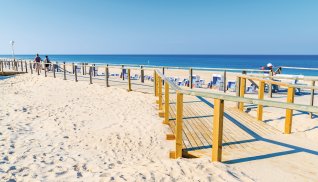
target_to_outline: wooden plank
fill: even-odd
[[[66,80],[66,70],[65,61],[63,65],[64,73],[64,80]]]
[[[212,154],[212,162],[221,162],[222,160],[222,146],[223,128],[223,123],[224,105],[224,100],[216,99],[214,101],[214,108],[213,127],[213,135]]]
[[[77,65],[74,65],[74,71],[75,69],[74,74],[75,78],[75,82],[78,82],[77,73]]]
[[[240,97],[244,97],[246,86],[246,78],[241,78],[240,85]],[[244,102],[240,102],[239,105],[239,110],[242,111],[243,111],[244,107]]]
[[[106,87],[109,87],[109,71],[108,64],[105,68],[105,77]]]
[[[21,67],[21,71],[24,72],[22,59],[20,63]]]
[[[212,128],[208,129],[207,129],[203,123],[208,122],[207,118],[196,118],[195,116],[199,116],[207,115],[202,113],[203,110],[207,110],[207,106],[205,105],[200,104],[196,103],[187,103],[185,107],[186,109],[187,107],[187,111],[189,114],[189,116],[194,116],[192,119],[187,120],[191,126],[191,127],[194,131],[195,135],[198,139],[200,142],[198,146],[203,145],[205,146],[213,144],[212,143],[212,136],[210,135],[211,131]],[[212,108],[210,108],[209,110],[211,113]]]
[[[25,61],[25,65],[26,73],[28,73],[27,61]]]
[[[154,92],[155,96],[158,96],[157,89],[157,74],[155,70],[154,72],[153,76],[154,80],[154,83],[153,81],[154,85]]]
[[[182,135],[183,113],[183,94],[181,93],[177,93],[177,110],[176,127],[176,135],[175,133],[176,139],[176,156],[174,157],[178,158],[182,157]]]
[[[169,123],[169,106],[170,108],[169,99],[169,83],[165,82],[165,100],[164,98],[165,102],[164,107],[165,107],[164,112],[164,122],[162,123],[167,124]]]
[[[318,107],[311,106],[299,104],[289,103],[280,102],[274,101],[262,100],[251,98],[236,97],[236,96],[222,94],[210,92],[197,91],[189,90],[179,90],[179,92],[185,94],[194,96],[198,96],[210,98],[226,100],[226,101],[241,102],[252,104],[256,104],[256,105],[260,104],[264,106],[275,107],[279,108],[290,109],[309,112],[318,113]]]
[[[90,84],[93,84],[92,79],[92,68],[94,67],[90,66],[89,67],[89,76]]]
[[[236,97],[239,97],[240,95],[240,81],[241,81],[240,77],[236,77]],[[237,102],[237,108],[239,108],[239,102]]]
[[[128,91],[132,91],[131,86],[131,80],[130,73],[130,69],[128,69]]]
[[[285,127],[285,129],[284,133],[286,134],[290,134],[291,132],[292,124],[293,110],[291,109],[286,109]],[[287,103],[293,103],[294,101],[295,88],[290,87],[288,88],[287,99]]]
[[[259,100],[263,100],[264,98],[265,83],[262,81],[259,82],[258,98]],[[257,120],[262,121],[263,115],[263,105],[259,104],[258,103],[257,112]]]
[[[161,77],[158,77],[158,82],[157,80],[158,84],[158,98],[159,102],[158,103],[160,112],[162,109],[162,81]]]
[[[140,66],[141,76],[141,83],[144,83],[144,71],[143,66]]]
[[[197,120],[196,122],[195,118],[191,118],[187,119],[184,119],[184,124],[188,129],[190,131],[189,135],[191,135],[195,142],[195,147],[200,147],[206,145],[207,145],[207,143],[202,137],[200,129],[198,129],[197,124]],[[186,103],[188,104],[184,105],[184,111],[183,116],[186,117],[190,117],[194,115],[190,115],[191,113],[191,108],[190,108],[186,106],[190,103]]]
[[[192,90],[193,86],[193,70],[191,67],[189,70],[189,81],[190,85],[189,85]]]

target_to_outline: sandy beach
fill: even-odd
[[[220,181],[224,180],[233,181],[242,180],[251,182],[252,178],[232,166],[219,163],[213,163],[207,158],[193,160],[189,159],[170,160],[168,154],[174,143],[164,140],[168,127],[163,125],[162,120],[158,117],[153,96],[135,92],[131,92],[113,87],[107,89],[96,84],[90,85],[86,83],[68,81],[32,75],[21,75],[1,81],[0,107],[1,137],[0,143],[2,154],[0,169],[1,182],[11,179],[18,181],[132,181],[193,181],[197,180],[206,181],[215,180]]]
[[[123,88],[112,86],[108,88],[100,84],[89,85],[88,82],[75,82],[70,79],[65,81],[60,78],[56,78],[25,74],[0,81],[1,86],[0,93],[0,133],[1,137],[0,144],[2,155],[0,170],[1,181],[15,180],[20,181],[279,181],[283,180],[294,181],[314,181],[318,176],[315,170],[318,166],[318,156],[304,152],[261,160],[233,164],[211,163],[211,159],[207,157],[192,159],[183,159],[171,160],[168,155],[169,151],[173,149],[173,141],[165,141],[165,135],[170,132],[168,126],[162,124],[162,119],[158,117],[154,95],[137,92],[128,92]],[[317,136],[318,122],[317,118],[309,119],[307,114],[299,114],[295,112],[292,135],[276,136],[272,139],[286,142],[297,143],[299,147],[318,152],[318,146],[315,140]],[[265,108],[264,120],[270,125],[282,131],[284,120],[281,116],[285,113],[283,109]],[[269,146],[255,143],[258,147],[265,148]],[[235,153],[225,155],[239,156],[240,150]],[[286,99],[278,97],[272,99],[281,100]],[[226,104],[234,106],[235,102]],[[255,116],[253,108],[250,113]],[[306,99],[301,98],[304,104]]]

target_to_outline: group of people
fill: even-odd
[[[44,64],[44,68],[47,71],[51,70],[51,64],[50,64],[51,62],[46,54],[45,59],[43,62],[40,56],[38,55],[40,54],[36,54],[36,56],[34,60],[34,63],[33,68],[36,69],[36,72],[41,72],[41,71],[43,68],[42,69],[42,64]]]

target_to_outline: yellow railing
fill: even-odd
[[[258,105],[258,114],[257,119],[262,121],[262,113],[263,106],[273,107],[286,109],[285,133],[288,134],[291,130],[292,114],[293,110],[297,110],[318,113],[318,107],[302,105],[293,103],[294,89],[295,86],[291,86],[288,90],[288,98],[286,103],[282,102],[263,100],[264,92],[259,92],[259,99],[248,98],[244,98],[244,90],[245,92],[244,84],[247,78],[243,75],[241,78],[240,90],[242,94],[238,97],[219,93],[196,91],[181,88],[171,81],[157,69],[154,71],[155,79],[155,96],[158,97],[159,113],[163,113],[164,119],[163,123],[168,124],[169,122],[169,95],[170,89],[176,92],[176,125],[174,135],[168,134],[166,139],[175,139],[175,150],[169,153],[171,158],[178,158],[182,157],[183,147],[182,137],[183,119],[183,96],[184,94],[188,95],[205,97],[214,99],[213,133],[212,150],[212,161],[222,161],[222,149],[223,127],[224,105],[224,100],[242,103],[240,106],[240,110],[242,110],[245,103],[255,104]],[[260,89],[264,91],[265,83],[267,81],[277,85],[276,81],[260,80]],[[164,94],[165,100],[163,108],[161,101]],[[161,87],[163,83],[165,86],[164,93],[161,92],[162,88]],[[284,83],[278,82],[282,85],[287,85]]]

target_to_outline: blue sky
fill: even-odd
[[[37,52],[43,54],[318,54],[318,0],[312,0],[183,0],[42,0],[0,0],[0,54],[11,54],[9,43],[10,39],[16,41],[15,49],[17,54],[33,54]]]

